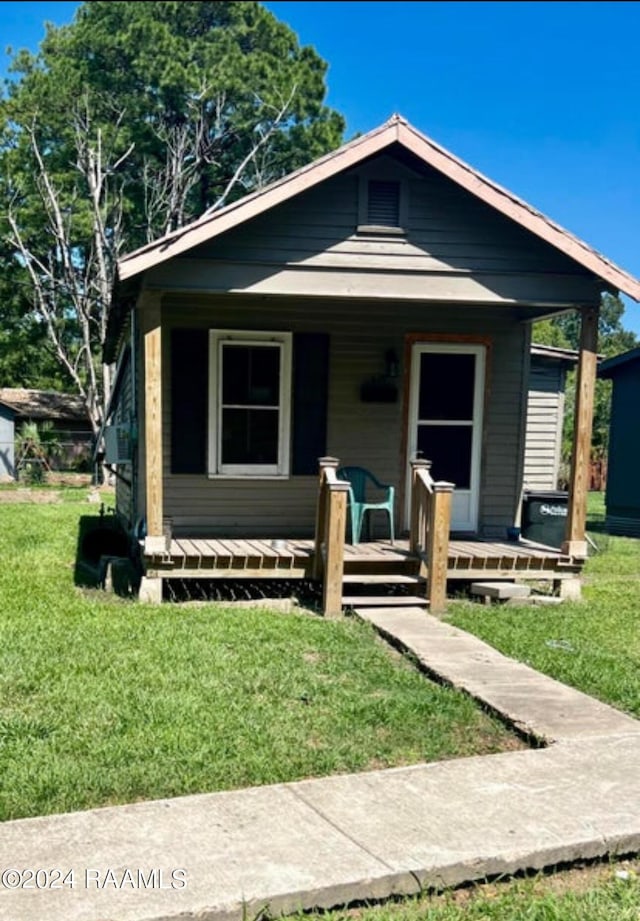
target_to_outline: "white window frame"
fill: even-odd
[[[209,419],[208,442],[208,475],[212,478],[225,477],[280,478],[289,476],[290,468],[291,377],[292,357],[292,333],[286,332],[248,331],[236,330],[209,330]],[[278,445],[278,459],[276,464],[223,465],[221,448],[222,430],[222,358],[223,346],[231,343],[245,345],[269,345],[280,350],[280,369]]]

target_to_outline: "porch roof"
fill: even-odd
[[[486,177],[410,125],[401,115],[395,115],[381,126],[275,182],[215,212],[207,212],[195,221],[123,257],[118,264],[118,278],[122,282],[189,250],[253,218],[349,168],[353,167],[397,144],[491,207],[555,248],[610,286],[640,302],[640,281],[518,197]]]

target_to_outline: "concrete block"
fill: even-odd
[[[482,596],[487,602],[493,599],[501,601],[517,598],[528,598],[531,592],[530,586],[524,584],[507,582],[476,582],[471,585],[471,594]]]
[[[140,582],[138,599],[142,602],[156,604],[162,603],[162,579],[158,577],[151,578],[147,576],[143,576]]]

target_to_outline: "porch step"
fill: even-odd
[[[343,583],[366,584],[419,584],[425,580],[412,575],[396,573],[382,574],[360,574],[352,572],[343,574]]]
[[[342,601],[342,605],[346,607],[413,607],[417,606],[428,607],[428,602],[425,596],[386,596],[382,595],[364,596],[343,596]]]

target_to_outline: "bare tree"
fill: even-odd
[[[25,129],[35,166],[35,182],[42,220],[37,232],[33,234],[33,221],[23,220],[22,210],[34,208],[20,189],[13,189],[8,209],[9,239],[30,277],[32,306],[44,322],[56,355],[84,400],[94,432],[99,430],[110,386],[109,368],[101,364],[100,349],[105,333],[116,262],[122,245],[122,182],[118,172],[133,150],[133,145],[117,155],[114,141],[106,142],[103,131],[93,126],[88,99],[83,99],[72,115],[75,149],[74,178],[70,188],[57,184],[47,160],[47,151],[38,136],[36,120]],[[79,231],[78,214],[83,216],[89,230]],[[115,118],[113,137],[117,135],[122,113]]]
[[[113,111],[108,133],[96,123],[89,98],[85,96],[72,112],[73,168],[59,179],[51,162],[51,152],[40,136],[37,118],[23,128],[34,165],[36,202],[30,189],[13,188],[8,207],[9,242],[29,275],[32,306],[44,323],[55,354],[83,398],[95,433],[99,432],[110,393],[111,369],[101,361],[101,349],[107,329],[108,313],[118,257],[124,245],[123,204],[129,163],[134,153],[134,143],[124,148],[119,138],[125,111]],[[142,163],[145,209],[143,230],[148,240],[181,227],[189,218],[190,195],[210,165],[216,164],[229,138],[225,136],[225,95],[211,98],[205,86],[194,97],[181,124],[154,128],[164,154],[164,164],[154,170],[149,159]],[[256,117],[251,148],[234,169],[208,213],[224,206],[236,185],[255,189],[273,177],[268,172],[266,155],[269,141],[286,120],[296,93],[295,85],[279,106],[269,105],[256,96]],[[34,211],[41,216],[34,226]]]
[[[188,101],[184,119],[180,124],[160,125],[154,130],[165,150],[165,162],[160,168],[146,161],[143,171],[147,235],[149,242],[159,234],[165,235],[182,226],[189,219],[188,206],[191,192],[202,180],[206,168],[219,162],[220,154],[229,140],[228,132],[225,126],[226,94],[212,95],[209,87],[203,84],[199,92]],[[212,205],[205,209],[205,214],[218,210],[226,204],[233,190],[240,184],[246,192],[261,187],[273,179],[267,168],[267,161],[264,156],[269,142],[289,115],[298,88],[294,85],[278,107],[268,103],[255,94],[256,122],[253,130],[254,142],[248,152],[239,162]]]

